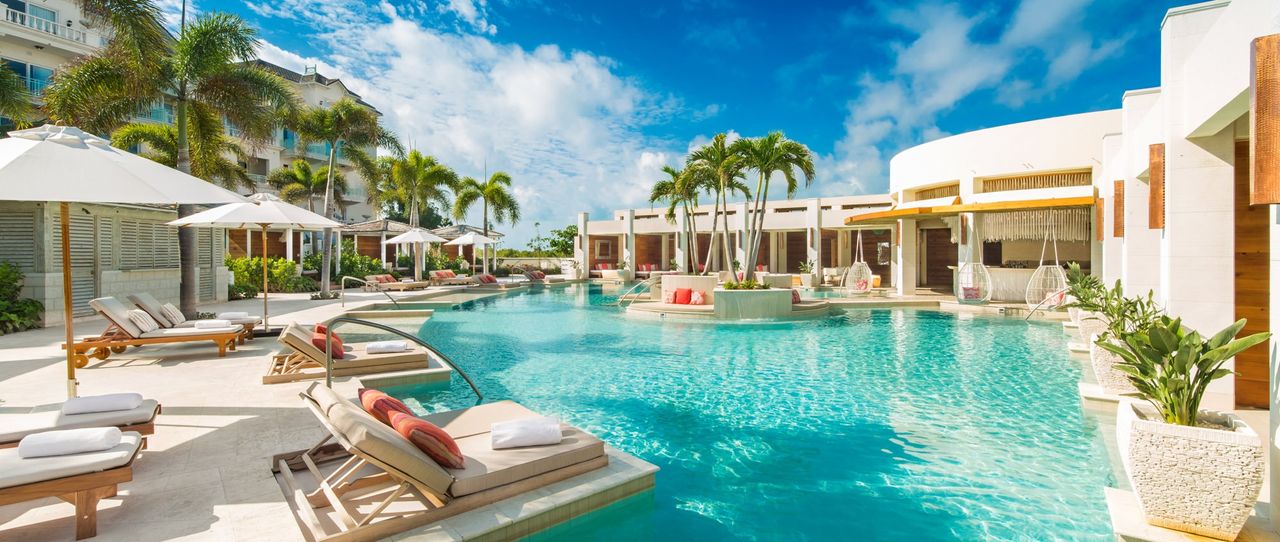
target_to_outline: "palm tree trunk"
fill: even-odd
[[[413,243],[412,247],[413,255],[414,281],[421,281],[422,262],[421,243]],[[417,202],[414,201],[411,208],[409,220],[411,228],[417,228]]]
[[[487,238],[489,236],[488,219],[488,208],[487,199],[482,199],[482,207],[483,211],[482,218],[482,226],[483,236]],[[482,260],[484,263],[481,269],[488,270],[488,245],[481,245],[482,254],[483,256]]]
[[[723,252],[726,264],[732,267],[733,260],[728,242],[730,230],[729,231],[728,204],[727,200],[728,194],[722,184],[721,192],[722,194],[721,200],[723,207],[724,218],[723,223],[723,237],[724,241],[723,248]],[[739,262],[745,266],[746,262]],[[754,261],[751,266],[754,267]]]
[[[332,254],[332,228],[324,228],[322,236],[322,267],[320,276],[322,296],[327,296],[330,289]],[[328,167],[322,211],[323,217],[331,219],[331,208],[332,188],[334,173],[334,165],[336,157],[336,141],[331,141],[328,162]]]
[[[700,246],[699,247],[698,231],[696,225],[696,208],[692,208],[688,202],[685,202],[686,213],[689,215],[689,226],[691,234],[691,248],[693,268],[692,274],[698,274],[702,273],[699,269],[701,263],[699,258]]]
[[[753,208],[748,211],[754,210],[757,214],[750,218],[750,224],[748,240],[748,258],[749,264],[743,276],[747,279],[755,279],[754,264],[758,259],[759,247],[762,235],[763,219],[764,213],[762,207],[762,196],[767,198],[767,185],[765,181],[765,175],[762,170],[759,175],[756,194]]]
[[[198,245],[196,231],[191,228],[178,228],[178,235],[180,266],[180,311],[188,318],[195,318],[197,311],[198,295]],[[190,174],[191,170],[187,120],[188,114],[186,97],[186,82],[182,81],[179,86],[176,108],[176,168],[184,173]],[[183,218],[196,213],[195,205],[177,205],[178,218]]]

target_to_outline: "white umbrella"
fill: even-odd
[[[112,148],[107,140],[86,133],[74,127],[46,125],[36,128],[9,132],[10,138],[0,140],[0,199],[16,201],[41,201],[60,202],[64,316],[66,332],[68,394],[73,397],[76,393],[74,350],[70,348],[74,341],[72,309],[69,227],[69,202],[89,203],[178,204],[222,203],[244,201],[243,197],[197,178],[120,149]]]
[[[474,245],[489,245],[496,244],[495,240],[489,238],[474,232],[469,232],[445,244],[455,246]],[[488,274],[488,262],[486,257],[483,263],[483,272]],[[474,250],[473,257],[474,259]]]
[[[384,244],[410,244],[414,246],[415,251],[418,250],[418,245],[428,243],[444,242],[447,240],[422,228],[414,228],[406,232],[384,241]],[[415,253],[415,261],[414,270],[415,280],[421,279],[421,253]]]
[[[268,320],[268,271],[266,261],[267,229],[315,229],[341,227],[340,223],[326,218],[320,215],[285,202],[276,196],[264,193],[257,193],[249,197],[250,201],[227,204],[182,218],[168,223],[175,226],[242,229],[254,227],[261,229],[264,250],[263,277],[263,320],[264,330],[269,329]]]

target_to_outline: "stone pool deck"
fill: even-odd
[[[259,382],[278,343],[274,338],[264,337],[249,342],[220,359],[209,343],[131,349],[77,371],[82,395],[131,391],[159,400],[164,407],[148,446],[135,463],[133,482],[122,484],[119,496],[103,500],[99,507],[97,541],[210,540],[219,541],[291,541],[304,539],[269,467],[271,455],[309,447],[326,433],[297,396],[311,381],[266,385]],[[611,464],[605,469],[465,514],[394,538],[400,540],[498,539],[525,534],[563,520],[555,514],[580,513],[600,506],[605,498],[642,490],[652,482],[655,466],[611,448]],[[36,406],[65,400],[65,357],[61,350],[62,326],[0,336],[0,413],[23,413]],[[0,507],[0,540],[74,540],[73,507],[54,498]],[[305,294],[271,296],[272,327],[292,322],[312,324],[373,302],[389,302],[382,293],[348,290],[345,309],[336,301],[310,301]],[[200,306],[201,311],[261,311],[261,299]],[[78,336],[100,331],[106,325],[99,317],[76,322]],[[352,397],[361,384],[355,377],[335,380],[334,389]],[[451,300],[474,295],[453,291],[436,294]],[[422,292],[392,293],[399,300],[423,297]]]

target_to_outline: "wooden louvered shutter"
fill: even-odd
[[[1125,215],[1124,180],[1114,180],[1113,199],[1113,236],[1119,238],[1123,238],[1125,234]]]
[[[1165,224],[1165,144],[1154,144],[1149,147],[1149,174],[1150,184],[1148,217],[1149,215],[1149,229],[1163,229]]]
[[[30,273],[36,271],[37,252],[36,225],[36,214],[34,210],[30,211],[8,212],[0,213],[0,262],[7,262],[15,264],[23,273]]]

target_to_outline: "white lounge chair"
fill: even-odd
[[[144,399],[138,407],[128,410],[74,414],[63,414],[60,403],[38,407],[28,413],[0,414],[0,449],[16,446],[23,437],[31,434],[54,430],[117,426],[124,431],[131,431],[139,433],[145,437],[154,433],[155,419],[162,409],[161,405],[154,399]]]
[[[326,353],[311,342],[312,333],[295,324],[289,324],[281,333],[278,340],[285,348],[273,354],[268,372],[262,378],[262,384],[271,384],[325,378]],[[370,354],[365,349],[368,343],[344,344],[343,358],[334,360],[333,375],[339,377],[405,370],[429,368],[430,358],[425,349],[413,344],[407,352]]]
[[[90,305],[107,319],[110,324],[101,335],[83,338],[70,345],[63,344],[63,348],[71,348],[78,368],[86,366],[90,355],[100,360],[106,360],[111,353],[122,353],[127,347],[157,344],[211,341],[217,345],[219,358],[225,356],[227,350],[234,350],[237,342],[244,332],[244,328],[239,326],[216,328],[163,328],[145,333],[130,320],[126,306],[111,296],[90,300]]]
[[[129,301],[152,316],[162,328],[196,328],[198,320],[188,320],[184,318],[177,321],[164,310],[164,305],[148,292],[141,292],[126,296]],[[224,319],[234,326],[242,326],[245,331],[243,338],[251,340],[253,336],[253,328],[261,323],[261,318],[253,314],[245,318]]]

